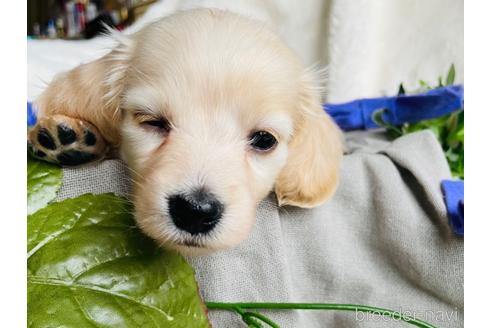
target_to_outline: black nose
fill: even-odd
[[[174,223],[178,228],[188,232],[193,235],[201,233],[206,233],[213,229],[222,216],[223,206],[213,194],[203,190],[199,190],[189,194],[177,194],[169,197],[168,202],[169,213]]]

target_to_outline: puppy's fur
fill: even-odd
[[[262,24],[228,12],[206,9],[200,9],[176,14],[160,20],[129,37],[119,36],[119,44],[112,52],[100,59],[78,67],[57,77],[36,102],[39,119],[37,126],[29,133],[29,140],[35,150],[42,152],[45,159],[60,162],[60,152],[81,150],[80,136],[75,142],[65,145],[54,137],[55,149],[46,148],[39,141],[40,130],[56,135],[54,121],[94,135],[98,141],[92,155],[95,159],[104,156],[110,148],[117,150],[132,172],[137,223],[147,234],[165,246],[187,253],[196,254],[232,247],[246,238],[254,223],[257,204],[274,189],[280,205],[292,205],[309,208],[319,205],[328,199],[336,189],[342,150],[339,130],[322,109],[320,95],[313,76],[303,68],[298,58],[275,34]],[[176,227],[170,218],[166,199],[173,193],[190,191],[197,188],[205,188],[213,192],[224,205],[224,216],[210,233],[192,236]],[[256,131],[268,131],[279,141],[272,151],[261,152],[251,147],[249,137]],[[169,131],[165,134],[146,125],[145,121],[164,118],[169,122]],[[85,152],[90,152],[90,147],[84,145]]]

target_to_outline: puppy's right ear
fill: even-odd
[[[297,120],[293,137],[289,145],[289,153],[286,165],[281,171],[277,179],[275,189],[280,206],[285,205],[292,205],[307,208],[318,206],[332,196],[338,186],[339,168],[342,157],[342,133],[338,127],[324,111],[321,104],[321,98],[317,89],[313,84],[310,77],[306,76],[302,86],[298,108],[300,114]]]
[[[120,98],[124,88],[126,74],[133,49],[133,43],[130,37],[113,33],[112,38],[117,40],[117,45],[110,53],[99,59],[79,66],[67,72],[57,75],[35,102],[39,118],[58,114],[87,121],[97,127],[99,131],[108,142],[113,145],[119,145],[119,123],[121,116],[119,109]]]

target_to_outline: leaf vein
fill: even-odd
[[[72,292],[73,297],[75,301],[80,308],[81,311],[83,315],[92,326],[100,328],[102,326],[97,325],[87,312],[83,307],[82,305],[75,294],[75,293]]]
[[[110,294],[108,295],[116,296],[121,298],[135,303],[142,306],[156,311],[165,316],[167,320],[172,320],[173,317],[161,309],[151,305],[139,302],[138,300],[131,297],[123,294],[110,291],[106,289],[94,286],[91,286],[80,284],[67,283],[61,280],[50,278],[43,278],[32,276],[28,276],[28,283],[31,283],[41,285],[49,285],[63,287],[68,288],[72,287],[85,289],[96,292]]]

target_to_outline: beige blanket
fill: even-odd
[[[430,132],[422,132],[403,137],[391,143],[375,133],[353,133],[348,136],[349,153],[344,157],[339,190],[331,201],[313,210],[308,210],[292,207],[278,208],[273,194],[261,203],[257,215],[257,223],[250,237],[236,249],[190,260],[195,269],[202,296],[207,301],[251,301],[356,303],[393,309],[432,323],[439,327],[463,327],[463,239],[453,235],[448,225],[445,206],[439,186],[441,180],[451,176],[438,142]],[[118,161],[106,161],[97,165],[78,169],[65,169],[64,184],[59,194],[60,199],[88,192],[115,192],[124,196],[129,193],[124,165]],[[310,328],[343,327],[408,327],[408,324],[359,313],[324,311],[283,311],[266,313],[283,327]],[[215,327],[245,327],[234,313],[211,311],[210,317]]]

